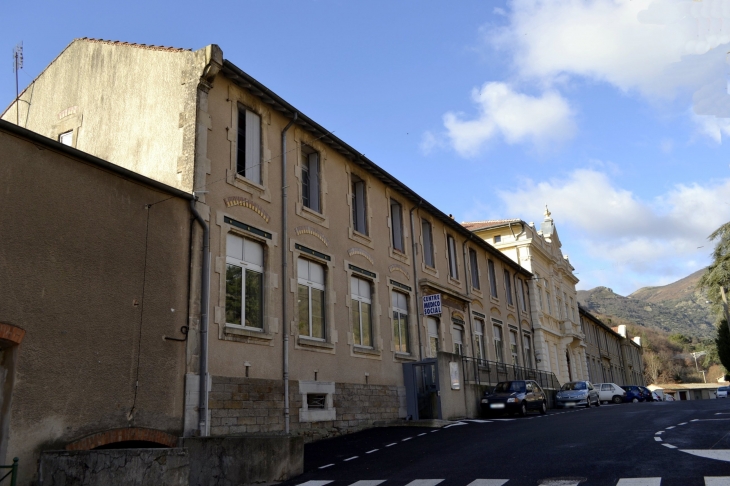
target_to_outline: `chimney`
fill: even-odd
[[[640,336],[636,336],[632,339],[637,345],[641,346],[641,338]]]
[[[618,327],[618,331],[617,331],[622,337],[627,338],[627,329],[626,325],[619,325]]]

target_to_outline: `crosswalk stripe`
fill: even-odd
[[[510,480],[502,479],[477,479],[467,486],[502,486]]]
[[[410,482],[405,486],[435,486],[440,483],[444,481],[444,479],[418,479],[420,480],[415,480]]]
[[[332,482],[331,480],[312,480],[306,482],[299,485],[297,486],[323,486],[328,484]]]
[[[349,486],[377,486],[386,481],[384,480],[362,480],[356,482]]]
[[[581,481],[571,480],[564,480],[559,479],[555,480],[544,480],[539,483],[540,486],[578,486]]]
[[[661,478],[655,477],[650,478],[624,478],[620,479],[616,486],[660,486],[661,482]]]
[[[730,484],[730,477],[705,477],[705,485],[708,486],[726,486]]]

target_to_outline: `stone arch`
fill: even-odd
[[[131,427],[108,430],[90,435],[70,443],[64,449],[71,451],[92,450],[106,445],[123,442],[136,441],[155,443],[167,447],[176,447],[178,443],[178,438],[174,435],[155,429]]]

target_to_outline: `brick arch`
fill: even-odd
[[[113,429],[93,434],[68,444],[65,449],[70,451],[91,450],[104,445],[120,442],[133,441],[142,441],[151,442],[171,447],[176,447],[178,443],[178,437],[160,430],[144,428],[131,427],[125,428]]]
[[[25,334],[25,330],[13,325],[4,323],[0,323],[0,341],[3,341],[12,345],[17,345],[21,344]]]

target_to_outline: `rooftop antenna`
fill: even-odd
[[[19,87],[18,74],[19,70],[23,68],[23,51],[22,40],[13,50],[13,63],[15,76],[16,92],[16,125],[19,125]]]

